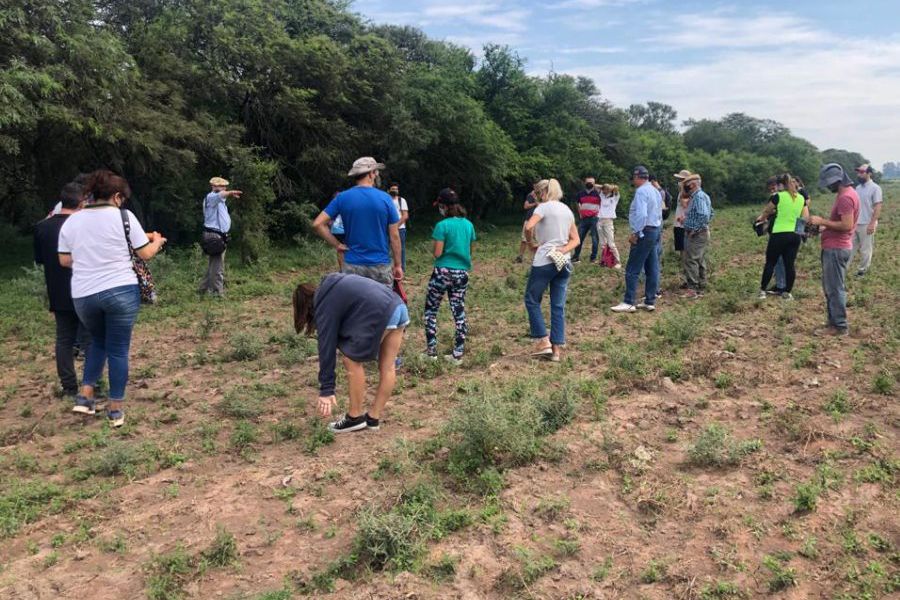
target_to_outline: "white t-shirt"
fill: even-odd
[[[392,196],[391,198],[396,210],[401,219],[403,215],[401,211],[407,211],[409,210],[407,202],[405,198],[397,196],[397,197]],[[404,223],[399,226],[399,229],[406,229],[406,224]]]
[[[616,219],[616,209],[620,198],[618,194],[614,194],[611,196],[605,196],[602,192],[600,196],[601,202],[599,216],[600,219]]]
[[[570,208],[560,201],[550,201],[539,204],[535,209],[534,214],[542,217],[535,227],[534,235],[539,247],[534,255],[533,266],[542,266],[553,263],[552,259],[548,258],[547,254],[551,249],[564,246],[568,243],[570,228],[575,222],[575,217]]]
[[[859,197],[860,203],[860,211],[857,226],[863,225],[867,225],[871,222],[874,212],[875,205],[883,202],[883,195],[881,187],[873,181],[870,180],[864,184],[860,184],[856,186],[856,191]]]
[[[73,271],[71,285],[73,298],[81,298],[120,286],[137,285],[137,278],[134,272],[119,209],[110,205],[89,205],[68,218],[60,230],[58,252],[71,255],[73,260]],[[130,238],[135,251],[150,243],[138,220],[131,211],[127,211],[130,227]]]

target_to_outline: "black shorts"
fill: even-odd
[[[673,227],[674,235],[674,249],[679,252],[684,250],[685,229],[681,227]]]

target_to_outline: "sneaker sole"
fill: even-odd
[[[341,433],[345,433],[358,431],[364,429],[368,427],[366,423],[362,422],[360,424],[345,428],[341,429],[337,429],[329,426],[329,430],[333,433],[337,434]]]
[[[551,355],[552,353],[552,348],[547,348],[547,349],[534,352],[531,353],[531,356],[533,356],[537,357]]]
[[[88,415],[95,415],[97,410],[82,406],[75,406],[71,409],[73,413]]]
[[[108,419],[110,426],[116,428],[120,427],[124,425],[125,419],[123,416],[122,418],[118,419]]]
[[[380,425],[370,426],[372,425],[366,425],[366,429],[369,431],[377,431],[380,429]]]

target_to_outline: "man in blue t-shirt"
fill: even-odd
[[[403,279],[401,244],[399,229],[399,215],[390,196],[377,188],[379,173],[386,166],[371,157],[362,157],[354,162],[348,176],[354,178],[355,186],[337,195],[314,220],[313,227],[320,236],[334,248],[345,253],[342,272],[363,276],[390,286],[394,279]],[[330,225],[337,216],[341,218],[345,229],[343,244],[331,233]]]

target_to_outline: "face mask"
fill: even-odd
[[[857,174],[857,179],[859,183],[864,184],[868,181],[868,176],[864,174]]]
[[[441,205],[438,208],[441,216],[446,216],[447,212],[447,208],[445,206]]]
[[[836,183],[829,184],[827,187],[831,192],[837,192],[839,188],[839,182],[834,182]]]
[[[585,189],[589,190],[593,189],[594,185],[593,183],[586,183],[585,185]]]
[[[398,196],[399,194],[399,192],[395,190],[392,190],[388,193],[392,196]]]

